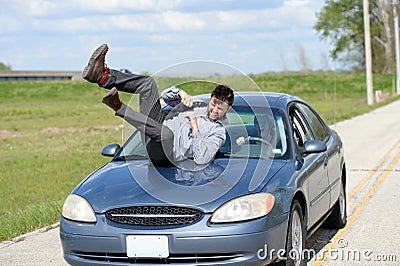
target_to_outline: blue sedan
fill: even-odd
[[[113,157],[111,161],[88,176],[73,190],[64,203],[60,224],[60,234],[65,260],[71,265],[150,265],[166,264],[177,265],[264,265],[277,262],[286,265],[305,265],[305,240],[322,225],[337,229],[346,226],[346,167],[341,139],[304,100],[290,95],[273,93],[245,92],[235,94],[235,102],[225,121],[226,140],[211,164],[203,166],[193,164],[190,160],[175,167],[154,167],[148,161],[140,133],[134,132],[123,146],[112,144],[103,148],[102,155]],[[201,95],[195,98],[207,102],[209,96]]]

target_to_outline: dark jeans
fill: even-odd
[[[173,144],[174,136],[172,131],[161,123],[165,120],[165,115],[162,110],[159,98],[157,85],[152,77],[127,73],[123,73],[119,71],[110,69],[110,78],[101,86],[108,89],[116,86],[117,90],[134,94],[139,94],[140,112],[136,112],[123,103],[121,107],[115,114],[123,118],[132,125],[150,140],[146,141],[146,149],[149,157],[153,164],[159,166],[169,166],[173,160]]]

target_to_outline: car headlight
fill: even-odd
[[[211,219],[211,223],[224,223],[242,221],[249,220],[261,217],[267,215],[271,210],[274,204],[275,198],[272,194],[268,193],[257,193],[236,198],[225,203],[214,212]]]
[[[63,216],[68,219],[81,222],[96,222],[96,217],[92,207],[91,206],[87,200],[80,196],[74,194],[70,194],[67,198],[63,206],[62,213]]]

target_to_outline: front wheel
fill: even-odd
[[[305,247],[306,231],[303,212],[300,203],[295,199],[291,208],[288,227],[287,233],[285,261],[281,261],[278,265],[293,266],[302,266],[306,265],[304,256],[303,251]]]

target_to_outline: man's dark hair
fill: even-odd
[[[232,106],[234,99],[234,94],[232,89],[226,85],[219,85],[212,91],[211,96],[211,97],[215,97],[215,98],[220,100],[224,102],[227,102],[229,106]]]

